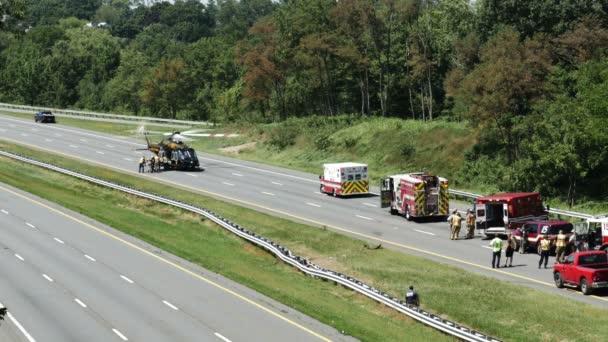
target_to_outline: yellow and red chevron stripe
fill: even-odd
[[[415,212],[419,215],[424,215],[425,203],[425,198],[424,183],[420,182],[414,186],[415,197],[414,197],[416,205],[416,209]]]
[[[445,216],[449,215],[449,199],[448,184],[446,183],[441,183],[440,185],[439,200],[439,215],[445,215]]]
[[[350,194],[363,193],[368,193],[369,191],[369,183],[366,179],[365,181],[354,181],[342,183],[341,193],[344,195]]]

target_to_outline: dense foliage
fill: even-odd
[[[303,116],[353,114],[420,120],[455,120],[468,122],[479,143],[467,153],[460,180],[496,184],[503,190],[540,190],[549,195],[565,194],[571,205],[579,195],[603,199],[607,190],[608,137],[603,130],[608,121],[608,0],[339,0],[218,0],[214,1],[178,0],[172,2],[115,0],[14,0],[0,2],[0,101],[19,103],[226,122],[268,122]]]

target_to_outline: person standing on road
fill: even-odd
[[[456,209],[455,209],[452,215],[451,226],[452,227],[451,232],[451,240],[456,240],[458,239],[461,223],[462,218]]]
[[[557,236],[556,247],[556,263],[561,263],[564,256],[566,248],[566,240],[567,238],[565,234],[563,234],[563,230],[560,230]]]
[[[408,292],[407,290],[405,297],[407,305],[408,304],[413,305],[417,307],[419,306],[419,297],[413,286],[410,286]]]
[[[546,270],[548,261],[549,254],[551,247],[551,242],[546,233],[540,243],[541,254],[538,266],[539,270],[544,260],[544,267]]]
[[[501,253],[503,245],[503,241],[497,236],[495,236],[495,237],[490,243],[490,247],[492,247],[493,254],[492,255],[492,268],[498,268],[500,267],[500,263]]]
[[[512,267],[513,256],[515,247],[515,240],[513,236],[509,233],[506,241],[505,252],[505,262],[504,267]]]
[[[146,161],[144,156],[142,155],[139,161],[139,168],[138,172],[140,173],[144,172],[144,169]]]
[[[520,231],[521,233],[521,241],[519,251],[520,254],[525,254],[526,250],[527,250],[528,240],[527,232],[523,226],[522,226]]]
[[[467,232],[466,239],[470,239],[474,238],[475,218],[476,220],[475,215],[471,209],[468,209],[466,217]]]

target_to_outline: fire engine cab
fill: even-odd
[[[390,207],[391,214],[400,214],[405,216],[407,220],[417,217],[440,216],[448,217],[449,211],[449,206],[448,183],[447,179],[422,172],[417,173],[403,174],[389,176],[381,181],[381,207],[384,208]]]
[[[499,235],[505,235],[511,231],[521,226],[524,222],[531,221],[546,221],[548,218],[548,213],[542,204],[540,194],[535,192],[528,193],[506,193],[480,197],[476,199],[475,209],[476,215],[476,228],[488,237],[493,237]]]
[[[334,196],[343,196],[369,194],[368,165],[366,164],[355,163],[349,162],[339,163],[324,164],[324,174],[319,176],[320,182],[320,192],[333,195]]]
[[[585,241],[585,249],[592,250],[599,250],[608,251],[608,215],[603,215],[590,218],[583,222],[578,222],[573,225],[578,239]]]

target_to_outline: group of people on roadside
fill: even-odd
[[[575,234],[571,234],[569,241],[567,241],[568,238],[561,229],[555,240],[551,240],[547,234],[543,234],[539,244],[540,252],[540,258],[538,264],[539,270],[543,265],[546,270],[548,262],[549,255],[553,245],[555,244],[556,263],[562,262],[565,256],[568,243],[574,244]],[[513,235],[509,233],[505,242],[501,238],[497,236],[490,242],[490,246],[492,249],[492,268],[499,268],[502,251],[504,245],[506,259],[503,267],[512,267],[513,255],[517,244]],[[528,243],[526,234],[522,231],[520,247],[520,253],[525,253]]]
[[[447,220],[450,225],[450,236],[451,240],[458,240],[461,227],[461,223],[463,219],[458,210],[454,210]],[[475,221],[475,215],[472,210],[469,209],[465,218],[466,228],[467,226],[467,231],[465,239],[471,239],[474,237]]]
[[[138,172],[141,173],[146,172],[146,166],[148,171],[148,172],[152,173],[161,172],[161,166],[165,171],[168,167],[168,160],[165,155],[161,156],[155,154],[154,156],[147,160],[143,154],[139,160],[139,167]]]

